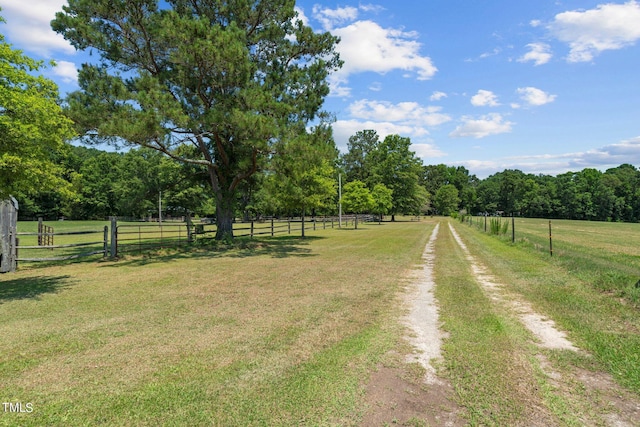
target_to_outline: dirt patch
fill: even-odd
[[[407,372],[403,368],[380,367],[372,376],[366,390],[368,410],[362,422],[362,426],[384,426],[389,425],[412,426],[448,426],[453,427],[462,426],[466,424],[458,415],[460,410],[449,398],[453,393],[451,386],[442,381],[437,384],[420,384],[406,379]]]
[[[436,224],[423,253],[422,264],[411,279],[411,287],[405,297],[408,313],[404,321],[409,332],[408,341],[414,349],[412,353],[406,357],[405,364],[399,367],[380,366],[373,374],[368,384],[366,392],[368,409],[363,420],[362,426],[380,426],[389,425],[422,426],[432,425],[443,426],[461,426],[466,424],[459,416],[462,410],[452,399],[454,392],[449,382],[437,376],[436,370],[432,363],[441,358],[441,343],[444,335],[439,328],[438,309],[433,292],[434,283],[432,273],[434,258],[434,245],[440,225]],[[416,370],[411,368],[416,362],[419,366],[418,371],[423,374],[415,375]]]
[[[408,362],[419,362],[426,371],[425,381],[429,384],[437,383],[436,371],[430,361],[441,358],[441,344],[443,335],[439,328],[438,309],[433,290],[434,284],[432,272],[435,255],[434,250],[434,244],[438,234],[439,224],[437,224],[433,231],[422,255],[423,264],[418,273],[412,289],[407,295],[406,302],[410,311],[405,319],[405,324],[411,332],[408,340],[416,350],[408,358]]]

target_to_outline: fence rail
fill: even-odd
[[[133,252],[141,252],[149,249],[174,247],[188,244],[200,239],[211,239],[217,228],[215,223],[205,221],[197,223],[187,219],[187,222],[140,223],[124,222],[119,223],[117,218],[112,218],[110,226],[104,226],[103,230],[65,231],[55,232],[52,227],[44,225],[40,220],[37,232],[18,232],[16,242],[16,262],[46,262],[71,260],[96,255],[116,257],[121,254]],[[338,217],[299,218],[281,219],[272,218],[247,222],[237,222],[233,224],[234,236],[239,237],[274,236],[281,234],[294,234],[304,236],[306,231],[339,227],[340,221]],[[342,227],[357,226],[357,222],[374,221],[373,216],[344,215],[341,220]],[[94,238],[98,233],[102,236],[101,240]],[[46,255],[41,252],[51,251]]]
[[[16,262],[39,262],[62,261],[80,258],[100,254],[105,258],[108,254],[108,227],[104,226],[103,230],[53,232],[51,227],[39,225],[38,232],[18,232],[16,236],[23,236],[16,239]],[[102,240],[95,240],[76,242],[65,242],[64,238],[70,236],[90,236],[92,237],[97,234],[102,235]],[[43,250],[48,250],[54,252],[54,256],[36,256]],[[88,252],[81,252],[76,250],[76,248],[83,248],[92,247],[95,249]],[[54,236],[63,236],[62,242],[58,239],[59,244],[53,244],[54,240]]]

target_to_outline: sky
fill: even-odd
[[[349,137],[364,129],[375,129],[382,140],[389,133],[411,138],[413,152],[427,164],[463,166],[481,179],[506,169],[518,169],[528,173],[553,175],[592,167],[604,171],[626,162],[640,167],[640,0],[622,1],[560,0],[401,0],[323,1],[303,0],[295,3],[300,18],[317,32],[328,31],[342,39],[336,47],[345,65],[330,77],[331,90],[323,109],[335,115],[334,136],[339,149],[346,151]],[[63,95],[77,88],[77,68],[91,59],[50,29],[50,22],[65,0],[0,0],[5,24],[0,25],[0,32],[16,47],[35,59],[55,60],[58,66],[48,68],[43,74],[57,82]]]

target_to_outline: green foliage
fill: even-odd
[[[492,217],[489,222],[489,230],[488,230],[491,235],[503,235],[507,233],[509,228],[509,220],[502,221],[502,218],[496,217]]]
[[[372,158],[371,154],[377,149],[380,144],[376,130],[362,130],[351,136],[347,145],[348,152],[343,154],[340,159],[341,166],[345,173],[346,182],[358,180],[366,183],[370,183],[373,171]]]
[[[158,195],[162,192],[163,214],[184,215],[187,210],[200,215],[212,215],[212,198],[206,186],[205,176],[200,169],[187,165],[180,165],[154,150],[146,149],[130,150],[125,153],[108,152],[71,146],[59,160],[59,166],[66,171],[65,176],[68,185],[72,190],[74,196],[62,199],[57,192],[41,192],[31,196],[21,194],[17,196],[21,207],[19,213],[22,218],[34,218],[40,216],[50,219],[56,219],[61,216],[76,219],[103,219],[111,215],[138,218],[151,215],[158,216]]]
[[[419,213],[425,202],[424,197],[425,193],[421,191],[418,180],[421,172],[421,162],[410,149],[411,143],[410,139],[396,135],[388,135],[371,154],[370,164],[372,173],[370,187],[378,183],[382,183],[394,193],[390,213],[394,214],[399,213]]]
[[[436,193],[434,199],[434,206],[438,214],[447,216],[454,212],[457,212],[457,208],[459,203],[458,191],[456,187],[452,184],[448,184],[441,187]]]
[[[317,116],[329,88],[325,78],[342,64],[334,48],[338,39],[328,33],[316,33],[299,20],[292,0],[225,1],[179,0],[163,3],[145,0],[70,0],[52,23],[52,27],[79,50],[90,49],[100,54],[100,63],[85,64],[79,74],[80,91],[70,94],[68,112],[85,140],[140,145],[160,151],[181,162],[201,167],[208,175],[208,181],[216,198],[218,227],[217,239],[232,234],[232,223],[240,186],[266,165],[277,143],[290,136],[291,129],[301,130]],[[183,146],[195,147],[191,150],[181,151]]]
[[[375,207],[375,201],[370,191],[362,181],[358,181],[357,180],[345,184],[343,188],[342,205],[345,212],[354,213],[363,213],[369,211]]]
[[[64,171],[56,161],[56,156],[65,150],[65,142],[74,136],[71,122],[65,117],[59,104],[58,89],[54,82],[40,75],[33,75],[43,69],[44,64],[25,56],[21,51],[13,49],[0,33],[0,200],[10,195],[33,194],[38,191],[54,191],[64,196],[71,196],[68,185],[62,178]]]
[[[301,212],[299,213],[333,210],[337,191],[336,173],[333,166],[337,157],[337,151],[333,139],[331,127],[325,122],[313,128],[310,134],[303,130],[292,133],[291,138],[284,140],[277,145],[278,156],[274,158],[268,171],[263,188],[259,196],[262,200],[262,206],[268,214]]]
[[[387,214],[393,205],[393,191],[385,186],[384,184],[376,184],[371,192],[374,202],[372,211],[380,215]]]

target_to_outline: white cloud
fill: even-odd
[[[50,58],[53,52],[72,54],[75,50],[62,36],[54,32],[50,26],[50,21],[55,18],[55,13],[62,10],[62,5],[66,4],[66,0],[32,0],[28,1],[18,0],[3,0],[2,5],[2,14],[6,21],[4,28],[7,35],[15,46],[26,51],[45,57]]]
[[[454,131],[449,134],[450,137],[466,137],[481,138],[494,135],[511,132],[513,123],[505,120],[500,114],[495,113],[475,118],[468,116],[463,116],[461,120],[462,124],[457,127]]]
[[[444,98],[448,97],[449,96],[445,93],[440,91],[437,91],[433,92],[429,99],[432,101],[438,101]]]
[[[365,121],[364,120],[338,120],[333,125],[334,138],[338,147],[343,150],[346,150],[348,139],[357,132],[366,129],[374,129],[382,140],[388,135],[396,134],[407,137],[423,137],[428,135],[428,130],[424,127],[399,124],[387,121],[383,122],[367,120]]]
[[[567,60],[571,62],[589,62],[602,51],[620,49],[634,44],[640,37],[640,5],[637,1],[633,0],[622,4],[609,3],[600,5],[596,8],[584,11],[569,11],[558,14],[548,26],[551,34],[559,40],[569,44],[570,50]]]
[[[415,152],[418,157],[425,159],[440,157],[446,155],[442,151],[432,144],[423,141],[428,134],[427,128],[418,126],[406,125],[390,122],[352,120],[338,120],[333,125],[333,131],[335,140],[337,145],[343,152],[347,150],[347,144],[349,137],[360,131],[367,129],[371,129],[376,131],[382,141],[386,136],[395,134],[412,138],[411,150]]]
[[[383,74],[395,70],[411,71],[411,75],[417,75],[417,80],[428,80],[438,71],[429,57],[420,55],[421,44],[415,40],[418,34],[395,29],[383,28],[373,21],[359,21],[342,28],[336,28],[331,32],[342,39],[336,48],[345,64],[340,70],[330,76],[332,91],[331,96],[349,96],[350,90],[346,86],[351,75],[364,72],[372,72]]]
[[[369,90],[376,92],[378,92],[382,90],[382,83],[378,82],[374,82],[369,86]]]
[[[490,106],[492,107],[500,105],[497,100],[497,96],[493,92],[485,90],[479,90],[478,93],[471,98],[471,104],[475,106]]]
[[[74,63],[66,61],[57,61],[56,65],[53,69],[53,73],[57,76],[62,77],[63,81],[67,83],[77,83],[78,77],[78,71],[76,66]]]
[[[442,107],[429,106],[425,107],[415,102],[402,102],[397,104],[381,101],[360,100],[353,103],[349,108],[352,117],[364,120],[385,121],[398,123],[411,126],[436,126],[450,121],[451,117],[445,114],[441,113]]]
[[[526,62],[533,61],[535,66],[546,64],[551,59],[552,55],[550,52],[550,45],[543,43],[531,43],[526,46],[531,50],[525,54],[516,61],[521,62]]]
[[[531,106],[540,106],[554,101],[557,95],[551,95],[539,89],[532,87],[526,87],[522,88],[518,88],[517,93],[521,95],[521,99]]]
[[[334,9],[324,8],[318,5],[315,5],[312,10],[314,18],[320,22],[325,30],[328,31],[332,30],[338,25],[342,25],[348,22],[354,21],[358,16],[358,8],[352,7],[346,7]]]
[[[447,155],[437,147],[431,144],[421,143],[411,143],[411,149],[416,153],[417,157],[424,159],[429,159],[433,158],[442,157]]]
[[[411,138],[414,151],[422,157],[429,158],[443,156],[442,152],[428,142],[429,128],[452,120],[449,116],[443,113],[441,107],[433,106],[424,106],[414,102],[403,102],[395,104],[389,102],[366,100],[361,100],[353,103],[349,106],[350,120],[339,120],[333,124],[334,137],[338,147],[345,151],[349,137],[364,129],[374,129],[383,140],[387,135],[396,134]]]
[[[526,173],[541,173],[555,175],[570,171],[577,171],[586,168],[595,168],[601,170],[627,163],[636,165],[640,163],[640,136],[622,142],[582,152],[507,157],[489,160],[469,160],[456,163],[466,167],[480,178],[508,169],[518,169]]]

